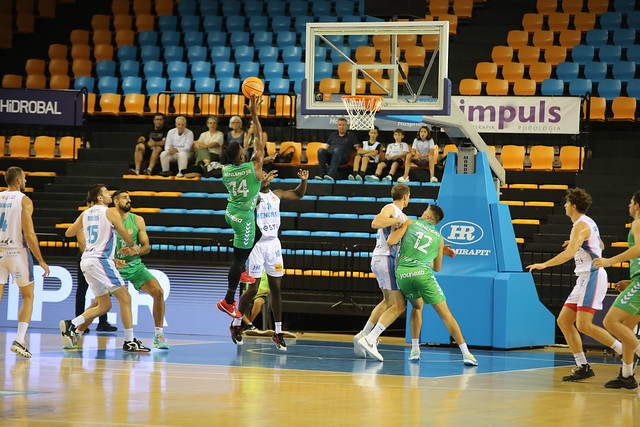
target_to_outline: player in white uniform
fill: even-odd
[[[278,233],[280,225],[280,199],[297,200],[305,196],[309,171],[300,169],[298,176],[301,180],[300,184],[293,190],[270,190],[270,181],[277,176],[277,171],[271,171],[263,179],[259,195],[260,199],[256,209],[256,229],[261,232],[261,237],[254,246],[249,256],[248,263],[248,274],[256,279],[254,284],[248,284],[247,290],[241,296],[238,309],[241,313],[249,315],[251,311],[251,304],[257,292],[264,268],[267,275],[272,298],[271,303],[275,326],[275,331],[272,339],[279,350],[286,351],[287,347],[283,337],[282,326],[282,299],[280,289],[281,282],[284,271],[281,243],[278,238]],[[230,329],[233,342],[242,346],[242,319],[233,319]]]
[[[383,300],[373,309],[365,326],[353,339],[355,354],[361,357],[365,357],[365,350],[357,343],[363,336],[370,336],[374,343],[382,332],[398,318],[406,309],[404,296],[397,286],[395,275],[397,245],[391,247],[386,244],[389,235],[408,219],[402,211],[408,205],[410,197],[410,188],[404,184],[397,184],[392,187],[391,193],[393,202],[384,206],[372,221],[371,227],[377,230],[376,246],[372,255],[371,268],[377,280],[383,295]],[[421,315],[420,310],[414,310],[411,317]]]
[[[86,244],[81,261],[81,269],[95,296],[95,301],[84,313],[71,320],[62,320],[59,325],[65,348],[76,348],[78,341],[77,328],[86,322],[90,322],[97,317],[108,312],[111,307],[110,295],[114,295],[119,302],[121,319],[125,335],[123,350],[129,352],[150,352],[149,348],[143,346],[141,342],[134,337],[133,332],[131,304],[131,297],[113,261],[116,244],[115,230],[129,248],[133,250],[136,254],[140,254],[140,247],[133,244],[133,240],[124,227],[119,212],[114,208],[108,208],[112,198],[106,187],[100,183],[89,189],[88,198],[94,205],[82,213],[65,233],[67,237],[73,237],[82,231],[84,235]]]
[[[33,205],[31,199],[24,194],[26,182],[25,174],[20,167],[9,167],[4,174],[8,190],[0,192],[0,281],[2,292],[10,274],[19,288],[22,298],[22,302],[18,315],[18,328],[16,336],[10,348],[11,351],[25,358],[31,358],[31,354],[26,345],[26,333],[31,317],[33,307],[34,291],[33,262],[30,252],[31,251],[44,271],[45,278],[49,273],[49,267],[44,261],[39,248],[39,243],[35,233],[32,219]]]
[[[593,260],[601,257],[603,244],[600,238],[598,227],[592,219],[585,215],[592,202],[591,196],[584,189],[576,188],[567,190],[565,206],[565,214],[572,220],[573,224],[569,242],[565,242],[564,251],[546,262],[533,264],[526,267],[529,271],[540,270],[562,264],[574,258],[576,266],[575,271],[577,278],[576,285],[568,297],[558,317],[557,322],[573,354],[577,365],[569,376],[563,376],[563,381],[579,381],[595,375],[584,355],[580,333],[584,333],[614,350],[618,354],[622,353],[622,344],[604,329],[593,324],[594,313],[602,308],[602,303],[606,293],[608,282],[606,271],[602,268],[596,268],[592,266]]]

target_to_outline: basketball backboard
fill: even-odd
[[[322,115],[345,114],[345,109],[342,103],[342,95],[378,95],[384,98],[380,114],[391,114],[448,115],[450,111],[451,86],[448,79],[449,23],[445,21],[402,21],[398,22],[331,22],[308,23],[305,42],[306,48],[306,67],[301,96],[301,114]]]

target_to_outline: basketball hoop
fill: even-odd
[[[349,127],[353,130],[369,130],[374,128],[375,116],[378,111],[380,111],[383,99],[383,97],[381,96],[349,95],[351,96],[342,96],[342,101],[350,119]]]

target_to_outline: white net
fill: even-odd
[[[374,126],[376,113],[380,110],[383,98],[379,96],[343,96],[342,101],[350,119],[349,126],[350,130],[371,130]]]

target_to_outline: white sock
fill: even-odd
[[[622,363],[622,376],[625,377],[625,378],[630,376],[633,375],[633,363],[629,364]]]
[[[232,323],[233,326],[241,326],[242,322],[242,319],[240,318],[236,319],[234,319]]]
[[[363,335],[368,335],[375,326],[375,324],[369,321],[368,320],[362,331]]]
[[[134,336],[133,329],[133,328],[129,329],[124,329],[125,339],[125,341],[133,341]]]
[[[577,366],[585,365],[588,364],[586,357],[586,356],[583,351],[579,353],[573,354],[574,358],[576,362]]]
[[[639,345],[635,348],[634,352],[636,355],[640,357],[640,345]]]
[[[18,324],[17,333],[15,339],[17,341],[24,344],[26,342],[25,338],[27,329],[29,324],[26,322],[19,322]]]
[[[380,323],[377,323],[370,333],[367,336],[367,340],[371,343],[375,343],[379,336],[383,333],[386,328],[385,326]]]
[[[282,333],[282,322],[275,322],[275,333],[277,334]]]
[[[620,341],[616,339],[610,347],[612,349],[619,355],[623,354],[622,353],[622,345]]]
[[[85,318],[81,315],[73,319],[71,322],[76,328],[86,322]]]
[[[462,353],[465,354],[470,353],[466,343],[461,343],[463,344],[459,344],[459,347]]]
[[[163,335],[163,328],[161,327],[155,327],[155,334],[158,335]]]
[[[419,338],[413,339],[412,337],[412,350],[419,350]]]

